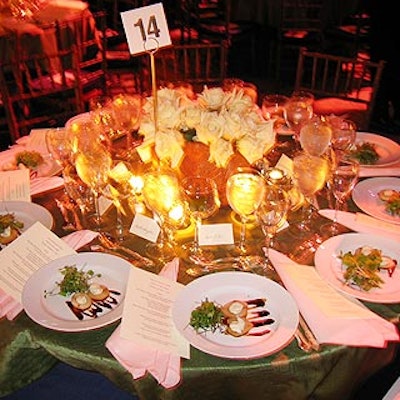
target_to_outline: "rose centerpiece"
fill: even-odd
[[[219,87],[213,88],[206,88],[199,94],[195,94],[186,87],[179,88],[163,88],[157,91],[157,120],[155,125],[154,116],[154,100],[151,96],[145,99],[142,118],[139,130],[139,134],[143,136],[143,143],[136,149],[144,162],[148,162],[154,157],[185,175],[204,175],[209,176],[216,180],[223,200],[227,170],[232,167],[250,165],[259,160],[273,147],[275,140],[275,134],[273,130],[273,121],[265,121],[259,109],[252,99],[241,89],[228,92]]]

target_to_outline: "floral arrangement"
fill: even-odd
[[[157,133],[155,128],[154,113],[154,100],[151,96],[145,99],[139,133],[145,138],[138,151],[144,155],[144,149],[154,146],[155,153],[159,160],[168,162],[172,168],[178,167],[184,155],[185,141],[190,140],[202,143],[209,146],[209,161],[214,163],[218,167],[224,168],[236,150],[251,164],[260,159],[271,149],[275,141],[275,135],[273,129],[273,121],[264,121],[259,109],[250,96],[246,95],[242,89],[230,91],[225,91],[221,88],[206,88],[199,94],[195,95],[192,90],[185,87],[178,88],[163,88],[157,91]]]

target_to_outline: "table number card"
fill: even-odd
[[[156,50],[159,48],[171,45],[171,40],[162,2],[156,4],[135,9],[128,11],[122,12],[121,15],[123,25],[127,39],[130,53],[133,55],[142,53],[148,51]]]

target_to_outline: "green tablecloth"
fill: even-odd
[[[191,347],[191,360],[182,360],[182,378],[179,386],[171,390],[166,390],[149,374],[141,379],[133,380],[131,376],[114,358],[105,347],[105,343],[116,327],[118,323],[87,332],[67,333],[47,329],[37,324],[22,313],[14,321],[0,320],[0,397],[10,393],[42,376],[59,360],[78,368],[97,371],[104,375],[121,388],[139,395],[142,400],[161,399],[188,400],[203,399],[214,400],[268,399],[315,399],[334,400],[351,398],[352,391],[366,378],[388,364],[393,358],[397,345],[392,343],[385,349],[365,348],[357,348],[323,345],[320,352],[306,353],[299,349],[295,340],[282,350],[268,357],[252,360],[230,360],[212,356]],[[311,264],[313,252],[298,245],[308,238],[298,238],[286,230],[278,234],[275,246],[283,251],[289,249],[304,263]],[[55,217],[56,225],[55,232],[61,235],[62,218],[54,202],[54,197],[60,195],[61,190],[46,197],[36,198],[36,202],[49,208]],[[372,310],[397,323],[400,305],[367,304]],[[249,237],[256,238],[261,236],[258,228],[249,229]],[[181,270],[180,279],[185,284],[191,279]],[[314,222],[315,230],[325,221],[319,216]],[[223,218],[229,218],[230,210],[223,210]],[[236,233],[239,225],[234,223]]]

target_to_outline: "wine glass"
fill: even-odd
[[[304,197],[306,204],[303,208],[303,212],[301,217],[301,221],[297,224],[297,227],[300,232],[306,232],[310,230],[310,224],[313,211],[313,204],[315,201],[314,195],[324,187],[329,171],[329,162],[327,158],[315,156],[303,152],[296,155],[293,159],[293,179],[296,186]]]
[[[309,154],[315,156],[322,156],[328,149],[330,145],[332,136],[332,129],[329,123],[328,124],[325,120],[318,116],[314,116],[309,121],[304,123],[300,130],[299,137],[301,148]]]
[[[266,188],[265,195],[256,213],[257,218],[265,237],[265,246],[264,250],[265,256],[265,263],[263,267],[264,269],[270,267],[269,250],[272,244],[272,242],[278,228],[286,218],[287,213],[290,205],[290,200],[287,192],[278,186],[274,185],[267,185]]]
[[[115,122],[116,136],[113,140],[117,143],[115,145],[120,149],[117,157],[126,159],[131,156],[134,145],[134,139],[133,135],[136,130],[138,130],[142,111],[142,97],[138,94],[118,94],[112,98],[112,109]]]
[[[339,155],[347,152],[351,149],[355,142],[356,138],[357,126],[353,121],[340,117],[334,115],[326,117],[327,121],[331,126],[332,130],[332,138],[331,143],[333,151]]]
[[[240,238],[237,247],[241,255],[248,253],[246,239],[246,225],[259,207],[264,196],[266,188],[266,184],[261,174],[255,169],[247,167],[239,167],[231,174],[227,181],[226,188],[226,195],[229,206],[240,216],[241,221]]]
[[[67,165],[71,163],[72,146],[68,129],[59,127],[61,128],[51,128],[46,130],[45,139],[46,145],[49,152],[51,158],[58,164],[63,168]]]
[[[99,198],[101,194],[101,190],[107,185],[108,179],[108,175],[112,165],[112,160],[111,155],[105,147],[99,143],[93,143],[89,146],[81,146],[75,154],[75,166],[78,174],[82,181],[88,185],[92,190],[94,195],[95,209],[95,229],[100,230],[103,226],[103,221],[101,217]]]
[[[146,206],[153,214],[160,226],[160,232],[157,243],[149,244],[146,249],[149,256],[160,261],[164,261],[171,260],[176,254],[174,246],[173,230],[182,227],[186,222],[186,217],[188,213],[187,204],[183,199],[182,192],[177,176],[172,171],[166,170],[157,170],[146,173],[143,177],[144,183],[142,191],[143,196]]]
[[[332,236],[337,235],[340,231],[340,226],[338,222],[338,214],[340,207],[344,202],[352,191],[358,181],[359,171],[359,162],[353,159],[338,158],[332,168],[330,176],[327,182],[327,185],[335,199],[335,209],[333,222],[322,225],[321,232]]]
[[[209,255],[204,253],[199,244],[199,229],[203,220],[212,216],[220,208],[220,202],[216,182],[210,178],[202,176],[190,176],[184,178],[181,183],[184,194],[189,206],[190,212],[195,224],[194,231],[194,240],[189,246],[189,258],[195,262],[198,261],[205,261],[210,259]]]
[[[279,132],[285,124],[284,113],[284,105],[288,102],[289,98],[287,96],[280,94],[268,94],[263,97],[261,108],[262,114],[264,119],[268,120],[275,119],[274,125],[274,129]]]
[[[312,103],[301,98],[292,97],[285,104],[283,113],[285,121],[288,127],[293,130],[294,134],[294,139],[298,141],[301,127],[308,121],[313,117],[313,108]]]

